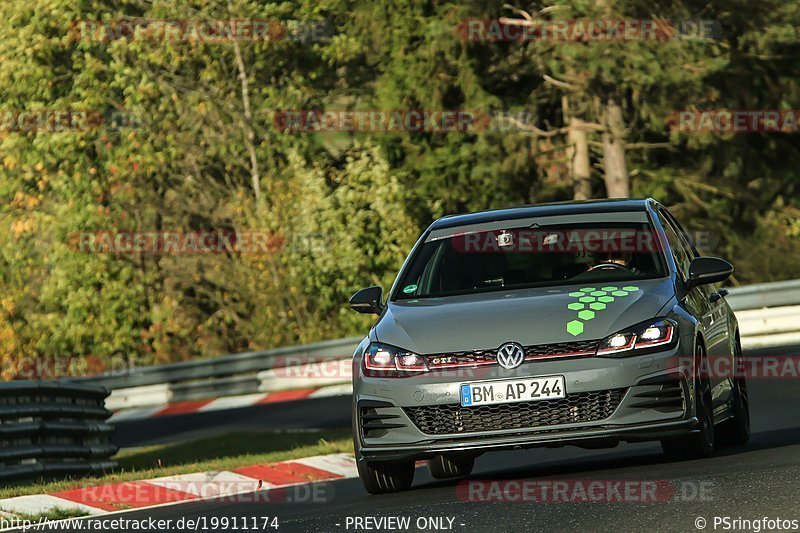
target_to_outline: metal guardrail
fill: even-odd
[[[0,384],[0,483],[17,480],[71,474],[84,474],[109,470],[115,468],[117,463],[111,459],[118,448],[109,441],[114,429],[106,420],[112,413],[104,407],[104,401],[110,392],[100,387],[53,381],[31,381],[8,382]]]
[[[800,280],[790,280],[778,282],[757,284],[729,289],[727,300],[737,315],[743,348],[750,349],[784,346],[800,345]]]
[[[217,358],[149,367],[135,368],[131,371],[110,376],[75,378],[71,382],[104,386],[112,391],[106,402],[106,407],[114,411],[125,408],[157,406],[171,403],[224,396],[233,396],[293,388],[342,383],[350,381],[348,376],[309,378],[300,383],[290,375],[276,375],[275,369],[291,365],[297,370],[301,369],[299,362],[306,360],[315,362],[331,360],[349,359],[361,338],[353,337],[304,345],[287,347],[258,352],[251,352],[222,356]]]
[[[790,280],[778,282],[756,284],[729,289],[728,302],[735,311],[785,306],[800,305],[800,280]]]
[[[181,382],[256,372],[273,368],[282,365],[285,361],[282,356],[308,356],[315,359],[340,358],[344,355],[351,356],[353,350],[362,337],[353,337],[304,345],[279,348],[260,352],[248,352],[195,361],[140,368],[135,368],[132,372],[109,376],[78,378],[71,381],[103,386],[111,390],[123,387],[138,387],[157,384]]]

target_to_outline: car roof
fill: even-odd
[[[491,210],[467,214],[453,215],[448,215],[435,221],[429,229],[442,229],[474,224],[497,221],[510,220],[535,216],[567,215],[574,214],[644,211],[658,203],[651,198],[644,199],[609,199],[557,202],[503,209]]]

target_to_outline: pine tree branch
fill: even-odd
[[[544,73],[543,77],[545,81],[557,87],[572,91],[581,91],[582,87],[568,82],[556,79]]]

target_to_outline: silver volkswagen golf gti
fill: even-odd
[[[380,315],[354,354],[353,430],[358,469],[367,492],[378,493],[408,489],[413,481],[416,460],[424,459],[436,479],[469,476],[476,457],[487,451],[570,444],[587,448],[612,447],[621,442],[660,440],[665,453],[676,460],[709,456],[716,446],[746,444],[750,431],[747,389],[743,376],[716,375],[710,368],[733,368],[741,352],[736,318],[725,300],[726,290],[715,286],[730,276],[734,267],[722,259],[700,256],[683,228],[660,203],[649,199],[573,202],[484,212],[440,218],[423,233],[407,258],[384,303],[381,287],[370,287],[355,294],[349,302],[355,311]]]

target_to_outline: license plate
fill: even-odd
[[[474,406],[565,398],[565,381],[563,376],[548,376],[542,377],[521,379],[489,381],[465,384],[461,384],[461,406]]]

